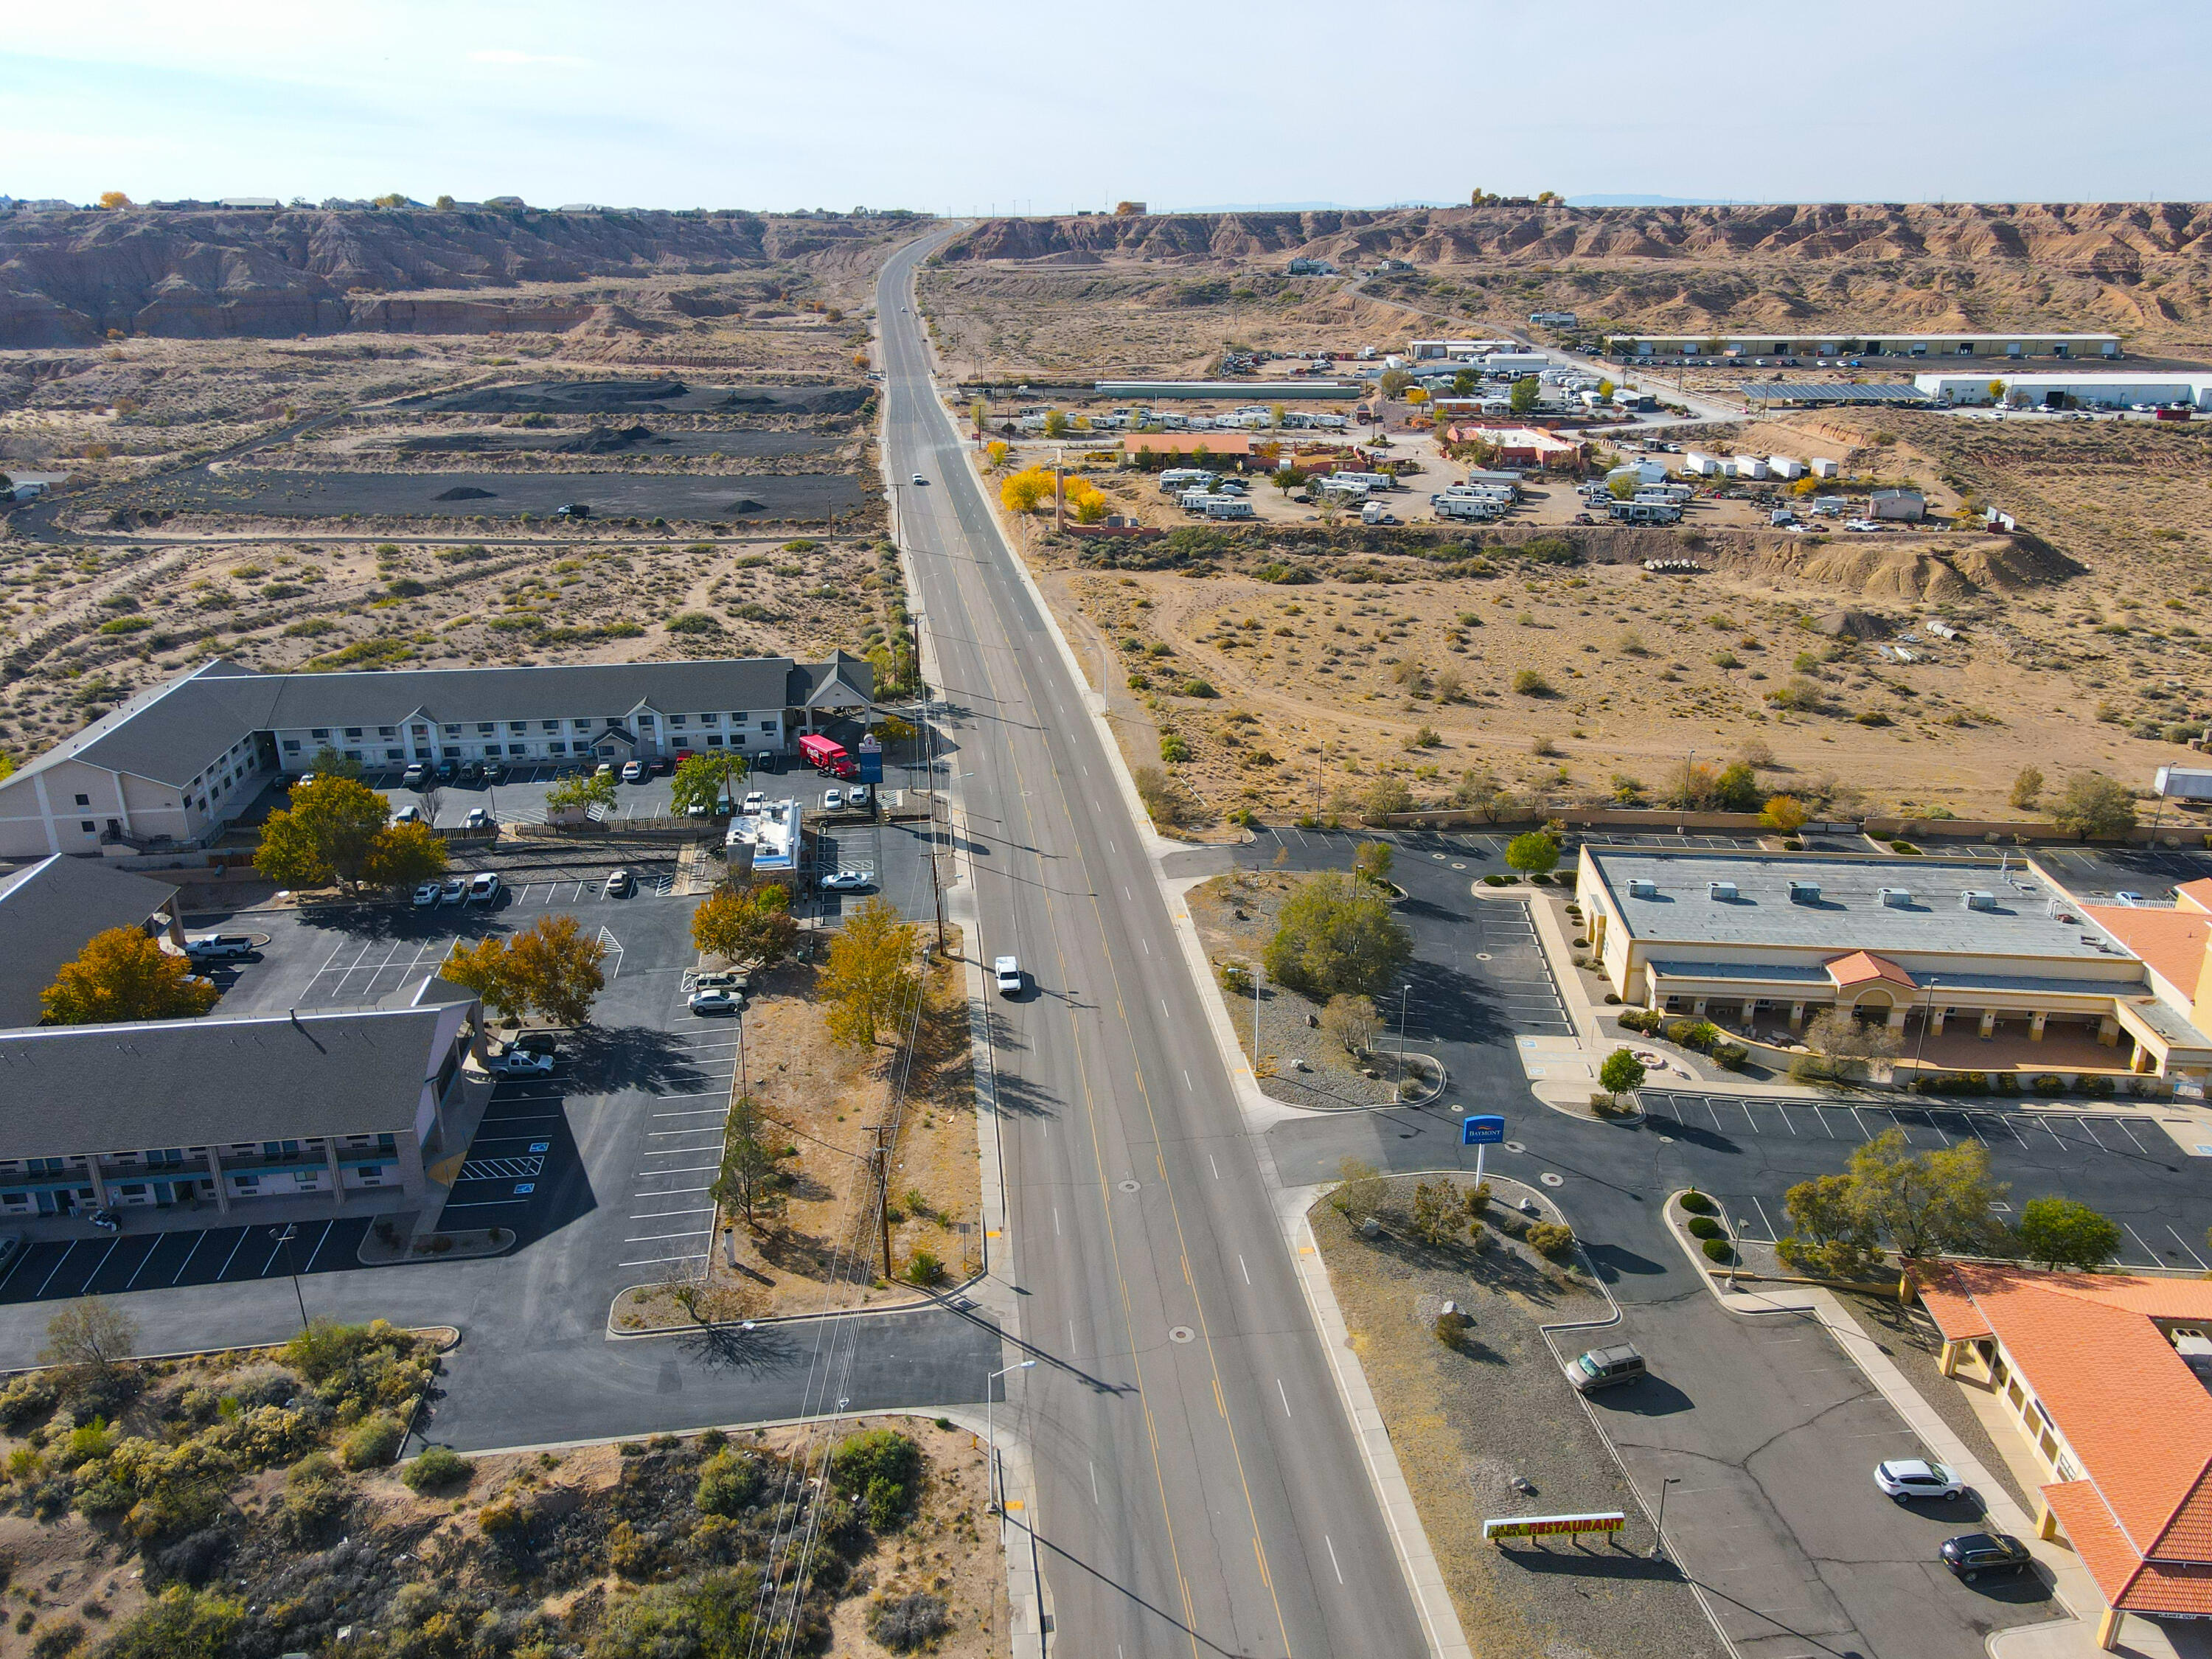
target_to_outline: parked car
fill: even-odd
[[[409,805],[398,808],[392,813],[392,822],[395,823],[422,823],[422,813],[418,806]]]
[[[494,763],[486,766],[484,770],[485,779],[489,784],[498,785],[507,783],[510,775],[509,768],[503,763]]]
[[[465,816],[463,827],[471,830],[495,828],[495,822],[489,810],[481,807],[470,809]]]
[[[624,763],[621,772],[621,781],[627,784],[635,784],[643,781],[648,773],[643,762],[633,760]]]
[[[421,884],[414,890],[412,899],[413,907],[420,908],[434,908],[439,902],[442,889],[440,882],[433,880]]]
[[[606,877],[603,887],[603,896],[608,897],[627,896],[634,890],[635,880],[630,872],[626,869],[615,869]]]
[[[848,791],[847,798],[848,806],[855,810],[872,811],[874,804],[872,787],[865,783],[853,785]]]
[[[240,958],[251,955],[255,949],[254,942],[249,936],[240,934],[216,934],[186,940],[185,949],[188,958],[197,962]]]
[[[747,793],[744,798],[739,809],[741,814],[747,816],[757,816],[764,809],[765,797],[763,792],[755,790]]]
[[[825,811],[841,811],[844,804],[842,791],[836,787],[826,789],[823,798],[823,807]]]
[[[695,1016],[707,1016],[738,1012],[742,1004],[741,995],[726,989],[717,988],[694,992],[687,1000],[687,1006]]]
[[[1939,1559],[1960,1579],[1972,1583],[1981,1572],[2023,1571],[2032,1565],[2032,1554],[2021,1541],[2008,1534],[1978,1532],[1957,1535],[1943,1541],[1939,1547]]]
[[[1874,1479],[1879,1489],[1901,1504],[1917,1498],[1948,1499],[1963,1497],[1967,1490],[1965,1483],[1944,1465],[1917,1459],[1888,1460],[1877,1465]]]
[[[694,991],[724,990],[741,994],[749,989],[749,977],[745,973],[737,970],[716,970],[696,974],[692,983]]]
[[[1003,995],[1018,995],[1024,988],[1024,973],[1015,956],[1004,955],[995,957],[994,963],[994,975],[997,990]]]
[[[557,1055],[557,1036],[550,1031],[521,1032],[507,1047],[512,1051],[524,1050],[551,1056]]]
[[[579,520],[589,519],[592,510],[588,504],[581,502],[570,502],[556,507],[550,515],[551,519],[564,520]]]
[[[871,885],[872,878],[866,872],[856,870],[839,870],[823,876],[817,884],[822,890],[831,891],[856,890]]]
[[[1645,1360],[1632,1346],[1622,1344],[1599,1350],[1586,1351],[1565,1366],[1566,1376],[1578,1392],[1587,1394],[1614,1384],[1638,1382],[1649,1373]]]
[[[463,787],[478,784],[483,781],[483,769],[480,763],[471,761],[464,763],[459,769],[457,781]]]
[[[504,1078],[538,1078],[550,1076],[554,1069],[555,1061],[552,1054],[512,1047],[487,1061],[487,1067],[495,1076]]]
[[[2141,907],[2148,902],[2142,892],[2130,890],[2121,890],[2115,893],[2114,898],[2118,904],[2130,907]]]
[[[602,762],[594,769],[594,775],[599,777],[611,777],[615,775],[616,769],[611,762]]]
[[[457,776],[457,763],[450,760],[443,760],[437,764],[434,775],[438,782],[446,783],[454,781]]]
[[[403,775],[403,784],[405,787],[416,788],[428,781],[430,774],[428,766],[422,763],[409,764]]]
[[[493,902],[501,890],[501,878],[495,872],[483,872],[477,874],[470,879],[467,892],[468,902],[471,903]]]

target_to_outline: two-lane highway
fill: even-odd
[[[1266,1182],[1198,1002],[1144,839],[1137,833],[1083,698],[992,520],[930,374],[911,286],[926,241],[894,257],[878,283],[889,462],[946,716],[949,761],[964,791],[963,864],[975,872],[982,956],[1017,953],[1033,983],[992,1010],[1008,1211],[1001,1265],[1016,1290],[1008,1359],[1039,1362],[1018,1376],[1006,1417],[1019,1424],[1035,1460],[1034,1525],[1054,1616],[1054,1643],[1080,1656],[1419,1654],[1429,1646],[1272,1214]]]

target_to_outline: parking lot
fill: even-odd
[[[356,1253],[374,1218],[366,1215],[298,1224],[288,1248],[280,1225],[226,1225],[33,1245],[20,1252],[0,1279],[0,1303],[47,1300],[215,1284],[235,1284],[290,1274],[337,1272],[361,1267]]]

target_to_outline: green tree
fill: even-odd
[[[727,886],[715,890],[694,911],[691,926],[693,941],[702,952],[760,968],[770,967],[787,957],[796,942],[798,926],[789,911],[789,893],[782,885],[770,884],[748,891]]]
[[[617,788],[614,776],[580,773],[562,778],[547,789],[544,799],[549,811],[558,811],[578,807],[612,807],[617,798]]]
[[[1722,770],[1715,782],[1715,799],[1718,810],[1732,812],[1747,812],[1759,810],[1760,799],[1754,772],[1748,763],[1737,760]]]
[[[1537,377],[1532,375],[1520,378],[1513,382],[1509,397],[1509,407],[1514,415],[1527,415],[1536,408],[1540,394],[1540,385]]]
[[[1506,847],[1505,857],[1508,866],[1526,875],[1548,874],[1559,863],[1560,851],[1558,842],[1549,835],[1542,831],[1528,831],[1515,837]]]
[[[171,1584],[155,1601],[122,1624],[100,1650],[105,1659],[225,1659],[234,1651],[234,1642],[245,1630],[246,1609],[238,1602],[211,1593],[197,1592],[184,1584]]]
[[[325,745],[316,751],[310,763],[310,771],[316,779],[333,778],[360,780],[363,772],[363,763],[358,759],[345,756],[331,746]]]
[[[364,884],[403,891],[442,875],[449,865],[446,842],[428,823],[418,822],[388,824],[374,837],[362,873]]]
[[[2045,784],[2045,776],[2040,769],[2031,763],[2023,767],[2016,775],[2008,797],[2009,804],[2018,811],[2033,811],[2038,807]]]
[[[2016,1231],[2018,1244],[2023,1255],[2047,1268],[2093,1272],[2117,1259],[2122,1245],[2120,1225],[2082,1203],[2064,1197],[2047,1196],[2024,1204]]]
[[[1607,485],[1608,493],[1613,499],[1625,501],[1632,500],[1638,485],[1638,479],[1636,474],[1625,472],[1607,479]]]
[[[1880,1255],[1874,1224],[1855,1200],[1855,1186],[1850,1176],[1835,1173],[1794,1184],[1784,1194],[1784,1206],[1792,1224],[1792,1232],[1778,1242],[1777,1250],[1784,1263],[1802,1273],[1852,1282],[1869,1279],[1878,1266]]]
[[[1473,395],[1477,385],[1476,375],[1470,370],[1463,369],[1455,373],[1452,380],[1452,394],[1456,397],[1465,398]]]
[[[757,1211],[764,1206],[775,1193],[781,1153],[762,1139],[763,1121],[758,1108],[750,1095],[740,1095],[732,1104],[726,1123],[724,1153],[710,1195],[725,1209],[742,1210],[749,1228],[756,1224]]]
[[[219,998],[216,986],[192,975],[187,958],[165,951],[139,927],[115,927],[94,935],[75,958],[61,966],[54,983],[40,993],[45,1024],[66,1025],[183,1018],[205,1014]]]
[[[849,916],[832,940],[817,988],[828,1007],[827,1022],[835,1039],[848,1047],[871,1047],[884,1027],[896,1025],[918,993],[919,979],[912,966],[919,934],[915,926],[900,921],[894,908],[880,897],[873,897]]]
[[[1402,779],[1394,776],[1384,776],[1376,779],[1365,793],[1361,804],[1362,816],[1370,824],[1386,826],[1391,816],[1412,811],[1414,804],[1409,786]]]
[[[2050,812],[2052,821],[2066,832],[2084,840],[2122,836],[2137,826],[2137,813],[2134,799],[2124,785],[2099,771],[2076,773],[2069,778],[2061,796]]]
[[[1347,1216],[1367,1216],[1380,1208],[1388,1194],[1388,1184],[1376,1166],[1351,1156],[1340,1160],[1338,1184],[1328,1195],[1331,1206]]]
[[[1984,1251],[2001,1238],[2002,1231],[1994,1209],[2009,1188],[1990,1178],[1988,1149],[1978,1141],[1963,1141],[1947,1147],[1913,1152],[1901,1129],[1893,1127],[1853,1152],[1847,1170],[1851,1206],[1905,1259],[1926,1258],[1945,1249]]]
[[[1267,971],[1276,981],[1313,996],[1346,993],[1374,996],[1395,989],[1413,952],[1410,935],[1382,897],[1347,875],[1330,872],[1308,878],[1284,902],[1277,931],[1263,951]]]
[[[66,1381],[101,1382],[114,1376],[122,1364],[130,1358],[138,1334],[132,1318],[98,1296],[83,1297],[64,1305],[47,1321],[46,1345],[38,1358],[64,1373]]]
[[[920,1444],[907,1436],[884,1428],[858,1432],[840,1442],[830,1456],[830,1478],[833,1488],[863,1509],[871,1528],[880,1533],[897,1530],[911,1510],[927,1466]]]
[[[671,778],[671,805],[673,813],[686,814],[695,806],[708,813],[714,811],[724,794],[732,794],[749,775],[750,763],[742,750],[725,750],[688,755],[678,763]]]
[[[1379,378],[1378,385],[1382,396],[1388,398],[1398,398],[1413,383],[1413,377],[1409,372],[1401,368],[1385,369]]]
[[[254,860],[257,872],[290,889],[320,887],[337,880],[349,890],[357,887],[380,836],[386,828],[391,810],[384,797],[356,780],[337,775],[321,775],[293,789],[289,807],[271,812]]]
[[[1361,879],[1380,885],[1387,884],[1394,866],[1394,852],[1389,842],[1370,842],[1359,845],[1354,851],[1352,870]]]
[[[1601,1064],[1598,1079],[1601,1087],[1610,1094],[1618,1095],[1632,1091],[1643,1086],[1647,1074],[1646,1067],[1629,1048],[1619,1047]]]
[[[1044,434],[1049,439],[1059,439],[1064,437],[1069,429],[1070,422],[1068,416],[1063,411],[1056,409],[1048,411],[1044,418]]]
[[[554,1024],[579,1028],[588,1022],[592,1001],[605,987],[604,962],[609,948],[602,936],[585,934],[575,915],[542,915],[531,927],[510,937],[507,956],[508,969],[524,1004]]]

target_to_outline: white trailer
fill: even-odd
[[[1442,520],[1480,522],[1492,521],[1502,515],[1498,503],[1467,496],[1445,495],[1432,504],[1437,519]]]
[[[1809,468],[1813,476],[1820,479],[1832,479],[1840,476],[1840,467],[1838,463],[1832,459],[1815,458],[1809,462]]]
[[[2154,783],[2154,793],[2162,798],[2196,800],[2212,800],[2212,769],[2162,766],[2156,770]]]
[[[1763,457],[1740,454],[1734,458],[1735,465],[1734,477],[1754,480],[1765,480],[1770,476],[1767,462]]]
[[[1724,476],[1723,463],[1717,458],[1697,452],[1688,452],[1683,455],[1681,469],[1684,473],[1698,477],[1712,478]]]
[[[1769,470],[1775,477],[1793,482],[1805,475],[1807,469],[1804,463],[1786,456],[1774,455],[1767,458],[1766,464]]]
[[[1200,511],[1210,520],[1249,519],[1255,516],[1255,507],[1249,499],[1240,495],[1203,495]]]

